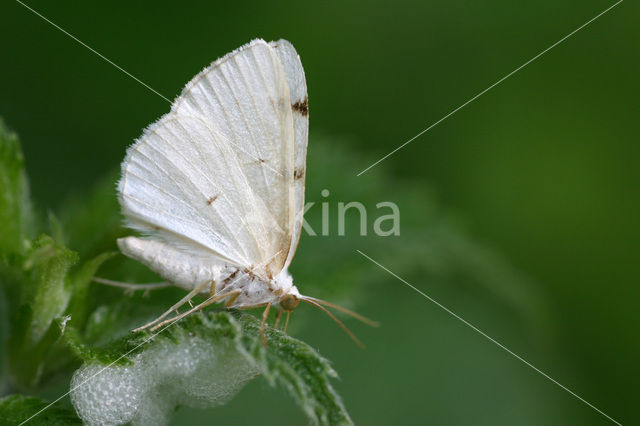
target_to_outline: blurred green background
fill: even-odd
[[[475,2],[258,2],[54,2],[28,0],[29,5],[172,100],[186,82],[212,60],[256,37],[291,40],[303,60],[310,94],[311,133],[346,146],[354,178],[347,184],[364,187],[371,198],[393,201],[396,189],[411,184],[417,203],[401,203],[403,235],[376,243],[375,259],[456,312],[621,423],[640,424],[637,410],[640,349],[638,263],[640,229],[639,106],[639,5],[628,0],[381,163],[378,171],[355,178],[355,174],[614,3],[601,1]],[[304,311],[295,333],[332,361],[342,380],[336,384],[356,424],[607,424],[602,416],[355,253],[335,258],[325,249],[328,239],[351,248],[362,247],[359,237],[304,237],[299,250],[306,261],[292,270],[307,281],[314,279],[303,267],[315,259],[319,273],[342,263],[362,264],[376,285],[363,284],[357,310],[384,323],[380,329],[366,329],[349,322],[368,347],[362,352],[319,313]],[[56,209],[69,194],[84,191],[122,160],[126,147],[153,121],[170,109],[163,100],[14,1],[0,3],[0,116],[21,136],[34,198],[40,209]],[[421,196],[436,198],[459,228],[530,278],[525,285],[480,291],[473,286],[437,286],[418,270],[384,257],[410,240],[421,222]],[[305,420],[288,396],[259,380],[250,384],[226,407],[207,411],[179,410],[174,424],[304,424]],[[334,168],[329,154],[325,170],[315,160],[308,174],[308,201],[321,201],[322,177]],[[512,299],[529,301],[535,312],[518,316],[500,292],[516,292]]]

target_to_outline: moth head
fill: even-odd
[[[286,312],[290,312],[294,310],[298,305],[300,301],[300,299],[294,295],[292,294],[285,294],[280,300],[280,307]]]

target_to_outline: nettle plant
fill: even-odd
[[[179,406],[210,408],[226,403],[249,381],[262,377],[271,385],[287,391],[312,424],[349,424],[353,423],[331,381],[338,376],[327,360],[307,344],[270,326],[266,328],[267,346],[260,339],[261,320],[251,312],[213,308],[184,318],[154,337],[150,332],[130,333],[132,329],[151,320],[185,294],[178,288],[132,292],[91,282],[96,275],[133,283],[157,280],[147,269],[117,252],[116,239],[130,233],[122,227],[122,217],[115,197],[117,172],[102,178],[88,194],[68,198],[57,212],[45,214],[36,210],[30,198],[19,139],[0,122],[0,333],[0,419],[11,424],[97,424],[167,424]],[[403,215],[402,238],[393,232],[358,237],[362,215],[341,213],[345,231],[335,235],[305,235],[293,268],[297,278],[311,293],[348,307],[376,292],[371,287],[389,282],[387,277],[355,255],[356,248],[384,256],[388,265],[406,271],[414,270],[432,282],[451,282],[454,278],[485,287],[511,305],[530,311],[532,297],[519,298],[504,289],[519,281],[519,277],[489,252],[475,245],[457,231],[455,225],[440,213],[422,186],[396,182],[379,168],[369,172],[367,186],[351,172],[353,155],[345,142],[315,137],[309,148],[307,194],[319,194],[329,186],[335,199],[356,200],[374,210],[380,193],[392,194],[399,209],[410,206]],[[70,398],[46,400],[38,396],[62,384],[68,384]],[[327,217],[309,211],[308,226],[322,230]],[[343,343],[360,350],[345,337]]]

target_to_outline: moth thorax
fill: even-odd
[[[299,304],[299,300],[295,295],[291,294],[287,294],[281,298],[280,301],[280,306],[284,311],[289,312],[293,311],[298,305]]]

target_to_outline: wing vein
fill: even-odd
[[[229,198],[228,194],[221,189],[220,185],[213,181],[210,177],[215,176],[212,171],[202,152],[191,136],[189,136],[189,141],[196,151],[207,168],[209,173],[205,173],[178,150],[169,144],[167,139],[161,135],[157,135],[165,140],[170,147],[187,163],[215,188],[218,190],[220,196],[227,200],[230,206],[236,211],[238,219],[242,222],[246,229],[248,225],[244,219],[244,216],[238,210],[234,203]],[[241,230],[239,229],[235,231],[230,227],[225,215],[218,214],[225,226],[236,239]],[[204,201],[211,195],[203,193],[203,190],[194,184],[202,196]],[[175,122],[182,127],[186,134],[190,134],[181,122],[178,120]],[[244,247],[241,249],[246,260],[249,256]],[[166,129],[175,136],[180,137],[171,129]],[[212,133],[214,143],[219,146],[215,137]],[[176,164],[163,154],[167,160],[171,162],[175,165]],[[212,230],[211,226],[207,223],[206,228]],[[202,120],[206,126],[206,121]],[[215,206],[217,212],[220,212]]]
[[[165,141],[166,145],[196,171],[214,187],[221,188],[212,181],[208,175],[204,173],[192,162],[178,150],[170,144],[168,139],[164,136],[153,130],[153,134]],[[180,184],[170,173],[165,170],[156,162],[155,165],[164,174],[178,187],[183,194],[187,194],[188,192],[185,187]],[[164,158],[168,162],[172,164],[175,168],[179,170],[179,168],[175,161],[170,158],[167,154],[151,143],[145,145],[152,149]],[[207,219],[202,215],[201,210],[192,205],[190,210],[195,211],[200,218],[203,219],[203,228],[209,231],[213,231]],[[232,235],[237,235],[229,225],[228,221],[223,215],[219,215],[223,223]],[[192,182],[191,183],[199,192],[202,196],[205,201],[210,195],[203,192],[202,188]],[[227,199],[230,205],[234,206],[227,197],[228,197],[224,192],[220,191],[220,195]],[[152,161],[146,154],[137,149],[137,152]],[[242,249],[242,256],[247,259],[247,253]],[[168,126],[166,130],[177,136]],[[178,120],[174,121],[179,124],[184,128]],[[239,216],[241,222],[243,217]],[[236,252],[236,255],[241,254]]]
[[[254,137],[247,122],[246,116],[233,88],[223,70],[220,70],[220,74],[232,95],[240,113],[247,124],[247,128],[252,139]],[[236,156],[240,170],[242,171],[242,175],[249,188],[249,193],[253,201],[253,205],[262,205],[256,201],[258,198],[253,187],[249,183],[248,178],[240,166],[240,159]],[[261,259],[266,259],[266,253],[263,245],[257,239],[257,235],[252,235],[257,244],[256,245],[261,254]],[[262,235],[265,236],[268,234],[263,221],[260,225],[262,229]],[[213,85],[210,84],[217,99],[219,99],[219,96]],[[271,213],[264,209],[263,213],[266,212]]]
[[[233,262],[241,264],[242,263],[214,250],[213,249],[190,237],[182,234],[175,234],[183,239],[191,242],[206,249],[215,254],[215,255],[224,259],[228,259]],[[153,208],[153,206],[137,198],[130,194],[126,194],[123,196],[134,202],[136,202],[151,209]],[[163,212],[164,215],[172,217],[181,222],[185,222],[193,224],[198,226],[198,224],[186,219],[182,216],[180,216],[167,212]],[[141,218],[134,218],[141,222],[145,222],[153,226],[153,224],[145,219]]]
[[[231,123],[232,119],[225,110],[221,99],[214,86],[206,75],[201,81],[208,85],[215,98],[228,122]],[[243,213],[241,214],[236,210],[240,219],[248,232],[251,236],[257,247],[261,246],[260,245],[252,228],[248,225],[244,219],[248,217],[248,213],[244,204],[240,202]],[[241,170],[240,161],[238,157],[235,153],[231,152],[231,156],[223,150],[220,144],[216,144],[223,154],[226,165],[233,159],[227,158],[232,156],[238,169]],[[251,186],[245,176],[245,186],[248,192],[255,198]],[[235,179],[231,179],[237,193],[241,193],[238,183]],[[213,105],[212,99],[211,99],[207,90],[202,90],[209,103]],[[202,110],[202,107],[198,104],[197,106],[204,115],[206,112]],[[207,166],[211,175],[213,173],[207,164]],[[240,106],[238,102],[236,100],[236,105]]]

